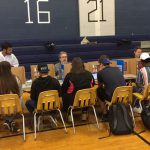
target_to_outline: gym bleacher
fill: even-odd
[[[135,36],[134,38],[129,36],[111,36],[109,37],[88,37],[88,40],[92,43],[88,44],[82,45],[80,43],[82,39],[83,38],[81,38],[74,40],[57,41],[39,40],[27,40],[9,41],[12,43],[14,52],[19,61],[20,66],[25,66],[26,74],[27,79],[30,79],[30,65],[44,63],[54,63],[58,62],[58,53],[61,51],[65,51],[68,53],[70,62],[74,57],[80,56],[83,60],[85,62],[93,61],[97,60],[100,55],[104,54],[109,55],[111,59],[124,58],[132,58],[133,56],[133,51],[135,47],[140,46],[141,40],[148,40],[150,37],[148,36]],[[54,45],[51,46],[52,42]]]

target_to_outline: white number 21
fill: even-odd
[[[39,3],[42,2],[47,2],[50,0],[37,0],[37,18],[38,24],[49,24],[50,22],[50,11],[40,11],[39,8]],[[30,0],[25,0],[24,3],[27,3],[27,9],[28,17],[28,21],[24,23],[31,24],[34,22],[31,20],[30,5]],[[41,21],[40,18],[40,14],[46,14],[47,16],[47,20],[45,21]]]

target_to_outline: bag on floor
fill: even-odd
[[[109,112],[108,118],[110,130],[113,134],[120,135],[133,133],[134,128],[132,116],[130,115],[130,111],[129,106],[128,108],[125,104],[121,103],[117,103],[115,104],[114,104],[110,107]]]
[[[142,120],[145,127],[149,129],[150,129],[150,106],[145,106],[144,104],[143,109],[141,115]]]

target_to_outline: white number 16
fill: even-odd
[[[39,3],[42,2],[47,2],[50,0],[37,0],[37,18],[38,24],[49,24],[50,22],[50,11],[40,11],[39,8]],[[25,0],[24,3],[27,3],[27,9],[28,17],[28,21],[24,23],[31,24],[34,22],[32,21],[31,20],[30,5],[30,0]],[[40,14],[47,14],[47,21],[41,21],[40,18]]]

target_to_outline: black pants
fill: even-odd
[[[32,113],[33,113],[34,109],[35,109],[37,104],[36,104],[34,100],[29,100],[26,102],[26,106],[29,112]]]
[[[72,106],[74,101],[75,94],[69,94],[65,93],[65,95],[64,93],[62,97],[63,105],[63,109],[66,113],[68,110],[69,106]]]
[[[145,88],[141,87],[134,86],[133,88],[133,92],[142,93],[144,89]],[[139,101],[134,95],[133,98],[133,106],[134,106],[138,108],[140,107]]]
[[[97,88],[97,94],[98,98],[104,102],[105,100],[110,101],[111,101],[111,96],[108,96],[106,93],[104,88]]]

